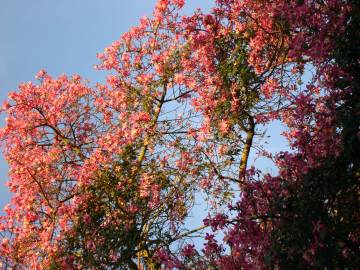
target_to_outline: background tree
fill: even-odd
[[[359,206],[359,156],[356,149],[360,149],[359,140],[359,119],[357,115],[359,111],[359,85],[360,57],[358,48],[360,44],[358,38],[360,22],[359,2],[349,1],[352,7],[345,20],[347,22],[345,31],[338,36],[335,42],[332,55],[336,62],[336,66],[343,72],[341,76],[334,76],[331,80],[331,85],[339,90],[341,95],[336,97],[337,105],[335,109],[335,121],[334,125],[339,131],[342,141],[342,151],[339,155],[326,158],[319,167],[313,169],[301,176],[300,182],[285,187],[290,196],[275,196],[273,200],[276,213],[283,217],[279,226],[271,235],[273,261],[281,268],[295,267],[305,269],[311,267],[333,269],[356,269],[360,262],[358,257],[359,251],[359,233],[360,217],[358,212]]]

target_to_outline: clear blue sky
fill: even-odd
[[[63,0],[59,1],[51,0],[0,0],[0,97],[1,103],[10,91],[16,90],[19,83],[34,80],[34,76],[40,69],[45,68],[53,77],[64,73],[68,74],[77,73],[88,79],[93,83],[103,79],[104,74],[93,69],[93,65],[97,64],[96,53],[100,52],[125,32],[132,26],[137,24],[140,17],[151,14],[155,0]],[[10,195],[4,184],[7,180],[7,165],[1,156],[0,163],[0,209],[9,201]],[[189,14],[195,7],[209,8],[213,0],[190,0],[184,11]],[[4,125],[4,116],[1,116],[0,125]]]

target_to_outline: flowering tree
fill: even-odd
[[[22,84],[3,106],[8,118],[1,135],[10,171],[9,185],[14,195],[1,220],[2,245],[0,252],[3,267],[13,269],[260,269],[270,267],[329,267],[336,264],[354,266],[359,238],[358,193],[358,159],[354,151],[359,145],[358,101],[357,97],[359,62],[354,41],[358,33],[359,12],[354,1],[253,1],[218,0],[210,13],[198,11],[191,16],[180,16],[183,0],[158,0],[152,17],[143,17],[140,23],[99,54],[100,64],[96,67],[111,71],[106,83],[91,87],[78,76],[53,78],[43,71],[38,74],[39,84]],[[272,156],[260,145],[256,146],[262,154],[274,160],[280,172],[277,176],[264,174],[257,168],[248,168],[249,155],[268,124],[276,118],[289,127],[285,134],[293,151]],[[195,196],[198,191],[206,192],[214,207],[201,228],[185,228],[183,224],[193,205]],[[203,252],[198,251],[185,240],[208,225],[214,232],[222,230],[226,236],[219,245],[214,234],[207,234]],[[324,257],[330,250],[337,262]],[[341,205],[350,205],[350,209],[342,212]],[[228,204],[231,214],[222,207]],[[301,81],[305,76],[306,86]]]
[[[359,11],[355,2],[335,2],[319,3],[310,1],[289,3],[262,3],[251,1],[243,6],[243,1],[217,1],[236,15],[243,14],[248,16],[260,26],[262,21],[268,20],[267,26],[280,18],[285,21],[287,37],[287,58],[297,58],[295,69],[290,71],[295,77],[302,68],[310,65],[313,75],[303,91],[299,86],[288,84],[288,107],[276,112],[276,116],[288,126],[289,130],[285,133],[294,151],[293,153],[284,152],[274,157],[280,172],[278,176],[262,175],[256,170],[249,174],[241,194],[240,200],[229,207],[233,215],[218,214],[204,221],[215,231],[222,230],[225,234],[224,241],[220,245],[213,235],[208,235],[204,253],[200,254],[193,249],[186,255],[179,258],[166,256],[161,257],[165,264],[170,267],[185,268],[196,264],[201,269],[250,269],[277,268],[282,269],[337,268],[356,269],[358,264],[359,224],[358,206],[359,170],[358,159],[353,149],[359,149],[359,123],[356,117],[359,101],[357,97],[359,61],[357,46]],[[256,14],[263,14],[256,20]],[[260,13],[266,9],[267,14]]]

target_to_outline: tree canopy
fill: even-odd
[[[359,212],[359,121],[360,53],[359,49],[360,13],[358,0],[304,1],[216,0],[213,9],[208,12],[198,10],[191,15],[182,15],[185,0],[158,0],[151,17],[146,17],[98,55],[98,68],[109,72],[106,83],[90,86],[79,75],[52,77],[42,69],[37,75],[38,83],[22,83],[3,105],[7,120],[0,133],[5,156],[10,168],[8,185],[14,194],[0,221],[0,263],[4,269],[222,269],[355,269],[359,264],[360,217]],[[269,125],[276,120],[287,126],[283,134],[289,142],[290,151],[268,152],[260,139]],[[205,194],[212,205],[202,227],[192,228],[184,225],[199,193]],[[249,166],[250,152],[256,149],[259,155],[273,161],[278,170],[275,174],[263,173],[260,168]],[[205,242],[203,249],[196,249],[192,239],[200,236]]]

